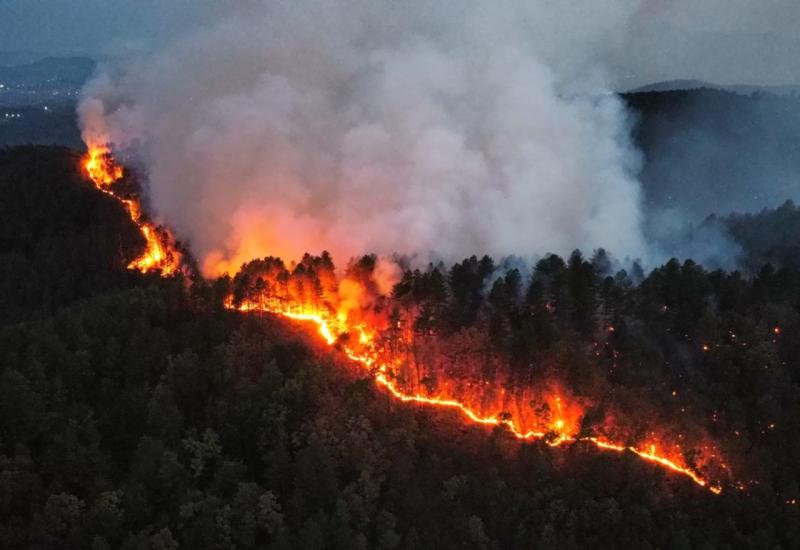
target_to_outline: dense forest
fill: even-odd
[[[505,431],[465,425],[457,413],[398,403],[302,326],[271,316],[227,310],[225,300],[264,296],[266,259],[253,262],[238,275],[209,281],[180,274],[166,279],[132,273],[124,268],[144,244],[118,203],[99,192],[80,174],[78,153],[58,148],[24,147],[0,152],[0,270],[0,548],[384,548],[793,548],[800,535],[799,443],[800,273],[795,264],[762,265],[752,276],[708,270],[690,261],[671,261],[650,272],[617,270],[603,251],[546,257],[528,270],[508,269],[500,259],[469,258],[454,265],[407,271],[386,302],[368,304],[369,311],[386,307],[385,315],[404,315],[420,358],[432,336],[449,343],[466,334],[481,335],[518,381],[557,373],[575,395],[600,396],[594,415],[611,401],[643,422],[661,418],[702,431],[723,450],[732,472],[720,496],[627,454],[604,454],[580,444],[551,449],[544,441],[521,443]],[[328,259],[323,256],[278,269],[281,283],[324,301]],[[757,247],[762,217],[731,219],[732,231]],[[798,210],[789,204],[776,211],[793,242],[798,240]],[[344,267],[349,276],[369,280],[375,259],[367,256]]]
[[[135,283],[135,278],[124,269],[125,259],[133,256],[145,243],[120,204],[111,197],[97,192],[92,183],[86,180],[79,169],[80,153],[62,148],[19,147],[11,149],[0,149],[0,290],[0,321],[20,319],[56,308],[111,288],[122,288]]]
[[[706,223],[721,222],[727,231],[743,249],[743,265],[754,272],[765,264],[790,267],[800,270],[800,242],[797,238],[800,233],[800,207],[795,206],[794,201],[788,200],[776,209],[765,209],[755,214],[732,214],[719,220],[713,216]]]

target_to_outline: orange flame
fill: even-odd
[[[127,267],[131,269],[136,269],[143,273],[158,271],[164,276],[168,276],[176,272],[181,267],[181,255],[177,248],[174,237],[165,228],[159,228],[151,222],[142,219],[141,205],[137,198],[125,198],[116,193],[112,188],[113,184],[124,177],[123,167],[115,163],[108,145],[89,145],[87,154],[83,162],[83,166],[87,174],[98,190],[113,197],[124,205],[131,219],[139,228],[146,242],[146,248],[142,255],[131,262]]]
[[[712,482],[686,464],[679,453],[667,453],[660,450],[655,443],[638,446],[612,441],[603,437],[582,435],[580,428],[582,410],[577,404],[567,403],[565,397],[557,394],[548,396],[546,400],[549,410],[555,412],[548,421],[538,429],[524,429],[520,421],[498,410],[491,414],[482,413],[474,406],[452,395],[427,395],[421,392],[408,393],[393,378],[394,369],[382,356],[373,334],[361,326],[351,326],[347,321],[347,315],[340,313],[326,314],[300,303],[286,302],[272,302],[245,300],[235,307],[231,296],[226,303],[226,307],[244,312],[261,311],[276,314],[291,319],[315,324],[319,335],[330,346],[340,343],[343,353],[371,375],[378,385],[399,401],[457,410],[470,422],[486,426],[500,426],[505,428],[515,437],[521,440],[542,440],[552,447],[584,441],[600,450],[620,453],[629,452],[642,459],[665,469],[685,476],[698,485],[718,495],[722,490],[721,485]],[[358,333],[358,341],[351,345],[345,335],[350,333]]]
[[[84,161],[84,167],[90,178],[98,188],[105,190],[112,184],[123,177],[123,170],[121,166],[115,164],[108,148],[104,146],[90,146],[86,157]]]

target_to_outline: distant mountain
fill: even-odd
[[[12,84],[22,84],[26,85],[58,82],[63,83],[69,83],[80,86],[88,79],[95,67],[95,63],[92,59],[84,57],[47,57],[31,63],[19,65],[0,67],[0,81],[7,85]]]
[[[664,81],[653,83],[624,92],[628,94],[637,93],[674,91],[677,90],[690,90],[704,88],[709,88],[716,89],[720,86],[699,80],[685,79],[677,80]]]
[[[655,92],[683,91],[690,90],[707,89],[727,91],[745,95],[750,95],[754,93],[768,93],[781,96],[786,95],[796,95],[800,94],[800,85],[783,85],[771,86],[749,85],[742,84],[736,85],[722,85],[694,79],[681,79],[677,80],[662,81],[650,84],[627,91],[626,94]]]
[[[742,94],[749,95],[755,93],[767,93],[781,96],[790,95],[800,95],[800,85],[761,86],[747,85],[735,85],[733,86],[728,86],[726,89]]]
[[[7,66],[0,66],[0,146],[23,144],[57,144],[79,148],[82,144],[76,121],[75,108],[80,90],[95,70],[95,61],[85,57],[45,57],[33,61]],[[0,60],[14,59],[19,56],[0,55]]]
[[[46,57],[40,53],[25,51],[0,51],[0,67],[20,65],[30,63]]]
[[[649,211],[666,209],[679,211],[696,222],[713,213],[723,214],[736,211],[756,211],[781,204],[788,199],[800,202],[800,97],[769,94],[743,95],[737,92],[706,88],[628,93],[621,95],[635,116],[634,141],[643,154],[644,163],[640,176],[643,186],[645,203]]]
[[[796,206],[793,201],[788,200],[778,208],[763,210],[754,214],[745,214],[735,213],[722,218],[710,218],[706,223],[720,222],[724,224],[733,238],[741,245],[745,254],[743,263],[753,271],[757,270],[767,262],[775,266],[785,266],[800,270],[800,207]]]

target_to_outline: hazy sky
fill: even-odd
[[[209,0],[0,0],[0,51],[47,54],[52,55],[86,55],[98,57],[131,53],[149,48],[184,28],[195,25],[205,17],[213,16],[213,8],[221,6],[224,2]]]
[[[612,81],[622,88],[652,81],[681,78],[697,78],[721,83],[800,84],[800,0],[598,0],[598,4],[608,4],[610,11],[621,5],[636,5],[622,35],[608,38],[615,48],[603,60],[610,69]],[[82,54],[97,57],[128,54],[148,49],[224,10],[231,3],[220,0],[0,0],[0,51],[51,54]],[[567,9],[571,17],[582,16]],[[253,0],[238,0],[239,5]],[[572,0],[560,0],[567,4]]]

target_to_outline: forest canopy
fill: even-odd
[[[800,273],[795,264],[764,263],[752,274],[707,270],[691,261],[672,260],[648,273],[613,271],[604,251],[575,252],[569,257],[547,256],[528,270],[502,269],[500,259],[471,257],[457,263],[406,271],[385,305],[407,316],[422,367],[433,336],[445,343],[479,335],[483,351],[509,370],[510,380],[520,383],[557,373],[576,395],[599,396],[593,415],[613,404],[644,422],[656,414],[688,432],[698,426],[722,448],[734,474],[720,496],[626,454],[603,454],[581,445],[552,449],[543,441],[521,444],[504,430],[465,426],[458,414],[397,403],[301,326],[267,315],[248,315],[227,309],[224,302],[261,295],[270,270],[324,302],[332,260],[323,256],[291,264],[272,259],[255,260],[235,276],[209,281],[181,274],[164,279],[125,270],[144,244],[118,204],[93,188],[80,173],[77,154],[66,149],[27,147],[0,151],[0,250],[2,273],[0,328],[0,545],[4,548],[499,548],[792,548],[799,534],[800,419],[797,364],[800,359]],[[761,217],[731,218],[732,232],[757,245]],[[369,278],[375,259],[368,256],[341,267],[351,276]],[[798,210],[787,204],[776,211],[776,224],[794,232]],[[467,356],[459,362],[466,377],[474,368]]]

